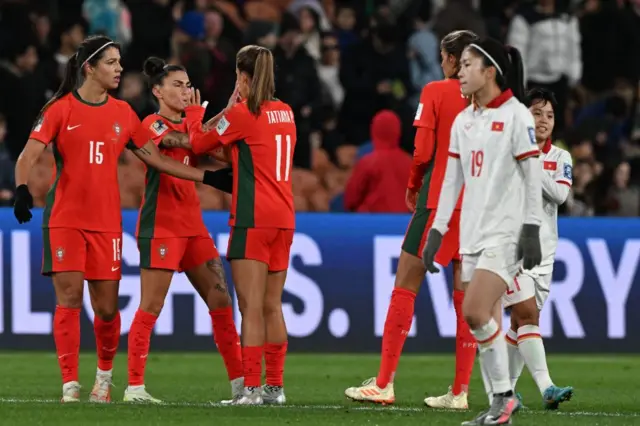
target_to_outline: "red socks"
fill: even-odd
[[[389,306],[385,324],[382,342],[381,364],[377,379],[377,386],[384,389],[393,379],[406,337],[410,329],[414,312],[416,293],[402,288],[394,288]]]
[[[454,290],[453,299],[457,322],[456,335],[456,369],[454,382],[452,391],[454,395],[458,395],[462,392],[468,392],[468,386],[470,381],[477,350],[477,343],[475,337],[472,335],[468,325],[465,321],[462,311],[462,306],[464,298],[464,292],[459,290]]]
[[[247,387],[257,387],[261,386],[262,363],[263,353],[263,346],[247,346],[242,348],[242,355],[244,378],[245,379],[244,386]]]
[[[144,384],[144,375],[148,353],[149,353],[150,340],[154,325],[158,317],[138,309],[135,315],[130,330],[128,338],[128,364],[129,386],[138,386]]]
[[[265,350],[266,384],[273,386],[283,386],[283,381],[284,367],[288,343],[284,342],[282,343],[267,343],[265,346]]]
[[[78,372],[80,341],[80,308],[68,308],[56,306],[53,325],[53,333],[59,365],[62,375],[63,384],[72,381],[78,381]]]
[[[215,344],[223,359],[228,375],[229,381],[243,376],[242,349],[233,318],[233,310],[231,306],[210,311]]]
[[[96,341],[96,348],[98,359],[98,368],[103,371],[107,371],[112,370],[113,360],[116,354],[119,343],[121,328],[121,319],[120,314],[118,311],[113,321],[105,322],[97,316],[94,317],[94,330]]]

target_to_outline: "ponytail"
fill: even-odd
[[[506,51],[509,61],[509,69],[506,76],[506,85],[513,93],[516,98],[521,102],[525,102],[526,94],[524,75],[524,66],[521,54],[518,49],[512,46],[506,46]]]
[[[273,99],[275,91],[275,81],[273,67],[273,55],[267,48],[260,48],[256,57],[252,77],[250,92],[247,101],[247,105],[250,112],[255,115],[259,115],[261,106],[265,101]]]
[[[58,89],[47,103],[43,107],[40,112],[36,121],[42,116],[49,106],[69,93],[76,89],[80,72],[79,71],[78,52],[70,57],[66,65],[64,76],[62,81]]]

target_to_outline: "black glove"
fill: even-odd
[[[29,191],[27,185],[23,184],[16,188],[14,206],[14,214],[20,224],[28,222],[31,220],[32,216],[30,209],[33,208],[33,200],[32,196]]]
[[[541,263],[542,257],[539,233],[540,228],[539,225],[527,224],[523,224],[518,245],[518,259],[523,259],[523,268],[526,270],[530,270]]]
[[[203,183],[207,185],[218,189],[224,192],[231,194],[233,186],[233,179],[232,168],[226,168],[215,171],[206,170],[204,174]]]
[[[434,258],[440,247],[442,242],[443,236],[440,232],[433,228],[431,228],[428,234],[426,243],[422,253],[422,260],[424,265],[428,272],[433,273],[438,273],[439,269],[434,265]]]

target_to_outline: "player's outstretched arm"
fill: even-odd
[[[191,146],[189,142],[189,135],[175,131],[171,131],[164,136],[161,141],[160,145],[165,148],[178,148],[191,149]]]
[[[462,166],[459,155],[452,152],[449,155],[446,171],[442,186],[436,214],[433,225],[433,229],[437,230],[442,236],[447,232],[449,223],[461,191],[464,181]]]
[[[161,172],[183,179],[198,182],[203,182],[204,178],[204,171],[191,167],[166,156],[161,154],[158,148],[153,141],[150,141],[140,148],[133,150],[133,153],[148,166],[156,169]]]

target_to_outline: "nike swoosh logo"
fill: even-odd
[[[114,272],[120,269],[119,265],[118,267],[113,267],[112,266],[111,271]]]
[[[69,131],[81,126],[82,125],[70,126],[68,124],[67,129]]]

